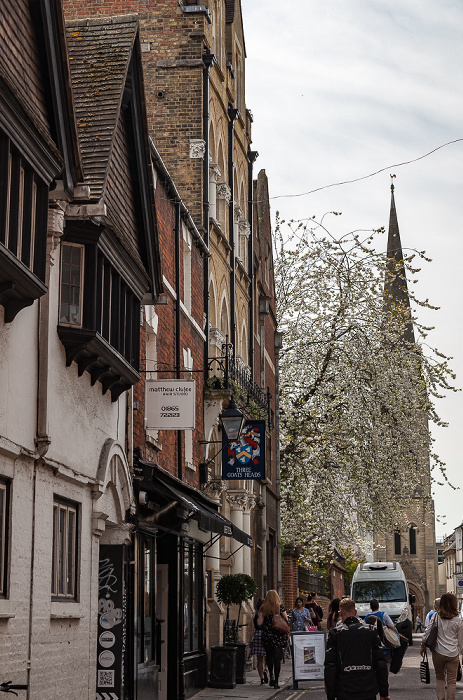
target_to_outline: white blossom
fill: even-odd
[[[284,334],[284,344],[280,360],[282,537],[284,542],[299,546],[307,559],[314,561],[331,545],[348,546],[359,542],[361,532],[392,531],[415,493],[430,494],[429,459],[445,481],[445,467],[433,453],[428,421],[442,425],[433,403],[447,390],[453,390],[451,383],[454,378],[445,356],[427,345],[428,328],[420,325],[412,310],[420,306],[431,307],[428,301],[421,302],[409,291],[411,305],[385,296],[385,278],[406,289],[402,268],[386,260],[386,254],[375,250],[376,240],[383,230],[366,233],[354,232],[335,240],[322,223],[318,224],[312,219],[309,224],[276,222],[275,265],[278,323]],[[417,273],[416,260],[426,260],[424,252],[414,251],[403,259],[409,284]],[[406,334],[413,322],[414,338]]]

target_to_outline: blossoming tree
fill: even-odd
[[[412,496],[420,489],[430,489],[430,456],[436,479],[446,479],[445,466],[433,452],[428,422],[442,425],[434,403],[446,390],[453,390],[453,375],[446,357],[426,343],[429,329],[420,324],[414,311],[421,306],[432,308],[428,301],[420,301],[406,286],[417,275],[416,261],[427,259],[422,251],[390,256],[375,249],[384,229],[368,232],[353,232],[335,239],[322,222],[301,223],[276,221],[275,277],[279,325],[285,339],[280,361],[282,540],[299,546],[308,563],[316,561],[334,545],[343,547],[361,542],[365,534],[393,528],[406,507],[413,507]]]

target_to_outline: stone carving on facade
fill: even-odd
[[[66,202],[56,202],[55,208],[50,208],[48,211],[48,254],[50,257],[50,263],[53,264],[51,257],[52,254],[57,247],[64,232],[64,223],[65,211],[67,206]]]
[[[210,163],[209,168],[211,179],[214,178],[216,182],[218,182],[221,176],[221,171],[218,165],[214,163]]]
[[[190,139],[190,159],[204,159],[206,150],[206,145],[204,139]]]
[[[226,339],[224,334],[219,328],[211,326],[209,330],[209,337],[211,346],[219,348],[221,351]]]
[[[211,477],[203,486],[203,490],[205,495],[210,499],[216,502],[216,503],[220,503],[222,494],[225,488],[225,482],[219,478],[215,477]]]
[[[234,207],[234,212],[235,222],[239,223],[240,222],[242,218],[243,212],[239,204],[235,204]]]
[[[229,204],[231,200],[231,190],[228,184],[224,182],[218,182],[217,185],[217,198],[219,199],[223,199],[225,200],[227,204]]]
[[[247,506],[248,494],[244,492],[225,491],[225,495],[228,502],[232,511],[237,510],[243,511]]]
[[[250,494],[246,492],[242,491],[226,491],[225,494],[227,500],[230,505],[231,510],[239,510],[248,513],[256,506],[256,498],[254,494]]]
[[[250,235],[251,230],[249,222],[245,219],[240,219],[239,222],[239,232],[240,236],[243,236],[248,239]]]

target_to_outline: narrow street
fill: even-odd
[[[395,675],[390,673],[390,694],[391,700],[432,700],[436,697],[435,686],[435,677],[430,656],[429,658],[431,669],[431,685],[426,685],[420,682],[419,673],[420,658],[419,653],[421,634],[414,634],[414,645],[409,647],[406,653],[401,671]],[[323,683],[299,683],[299,690],[293,690],[290,681],[286,686],[277,696],[278,700],[322,700],[326,700]],[[463,681],[457,684],[457,698],[463,698]]]

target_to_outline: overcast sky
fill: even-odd
[[[441,310],[420,315],[421,321],[435,326],[429,342],[452,357],[458,386],[463,388],[463,314],[461,288],[463,257],[463,141],[451,144],[414,163],[400,167],[388,166],[416,159],[446,143],[463,137],[463,3],[459,0],[280,0],[242,0],[247,57],[246,72],[247,106],[254,115],[253,148],[260,153],[255,169],[265,168],[269,179],[273,215],[278,209],[284,218],[302,218],[334,211],[343,212],[342,217],[332,217],[332,232],[388,227],[391,173],[395,173],[395,198],[403,247],[424,249],[433,260],[422,269],[415,290],[419,297],[428,299]],[[463,393],[452,394],[438,403],[438,411],[449,427],[433,431],[437,452],[447,464],[449,477],[461,490],[435,486],[434,492],[437,515],[445,521],[436,524],[438,537],[451,531],[463,520],[462,421]],[[386,167],[385,172],[358,182],[329,188],[302,197],[283,197],[368,175]]]

